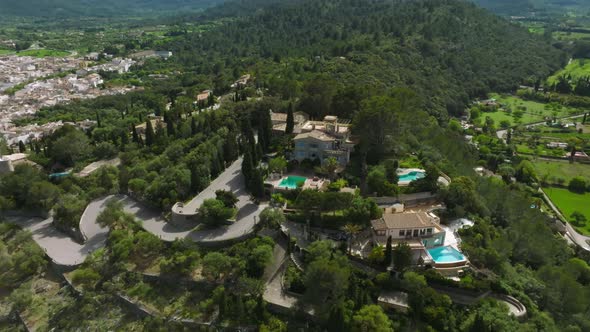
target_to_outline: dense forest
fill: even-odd
[[[531,84],[555,71],[564,61],[564,55],[541,39],[530,35],[525,29],[510,23],[468,3],[457,1],[367,2],[352,0],[334,0],[330,1],[303,1],[266,7],[252,15],[239,19],[207,34],[189,34],[184,38],[170,43],[169,48],[177,54],[175,60],[181,68],[201,74],[214,74],[217,81],[225,82],[239,71],[254,70],[259,80],[280,91],[284,98],[296,97],[306,79],[313,75],[324,74],[326,79],[336,82],[335,86],[341,90],[348,88],[354,93],[377,92],[398,86],[405,86],[425,97],[423,106],[440,119],[446,118],[448,114],[460,116],[470,100],[491,91],[510,91],[524,83]],[[235,14],[235,10],[226,4],[229,15]],[[216,13],[222,16],[223,10],[217,9]],[[323,112],[333,112],[328,107]]]
[[[216,0],[111,0],[104,1],[92,0],[77,0],[73,1],[65,0],[54,1],[42,0],[27,0],[25,1],[6,1],[0,2],[0,16],[57,17],[73,17],[86,16],[101,17],[147,15],[148,14],[162,14],[163,11],[172,12],[179,12],[187,10],[194,10],[206,8],[220,2]]]

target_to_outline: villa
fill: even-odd
[[[197,103],[205,103],[208,99],[212,93],[212,91],[210,90],[205,90],[203,91],[197,95]]]
[[[350,154],[353,149],[354,145],[350,138],[351,130],[349,120],[341,120],[336,116],[327,116],[321,121],[307,121],[301,127],[301,132],[294,138],[295,146],[291,159],[296,160],[300,162],[306,159],[312,160],[319,159],[322,164],[329,158],[335,158],[341,166],[346,166],[350,159]]]
[[[432,266],[445,275],[455,275],[464,269],[468,264],[468,260],[457,248],[458,239],[455,238],[455,233],[451,231],[451,233],[440,225],[440,218],[431,212],[398,212],[398,208],[393,207],[391,208],[386,208],[382,218],[371,221],[373,242],[376,245],[384,245],[391,236],[393,247],[401,243],[405,243],[409,245],[412,251],[412,261],[415,263],[423,264]],[[447,236],[451,237],[446,241]]]
[[[446,233],[440,225],[440,219],[432,213],[423,212],[411,213],[396,213],[386,210],[382,217],[372,221],[373,239],[374,243],[385,244],[387,238],[391,236],[394,243],[406,242],[414,250],[419,251],[439,245],[443,245]]]

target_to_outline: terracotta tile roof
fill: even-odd
[[[371,221],[372,225],[375,230],[400,229],[406,229],[423,228],[432,227],[436,226],[434,219],[424,212],[417,213],[402,213],[384,214],[382,218]]]

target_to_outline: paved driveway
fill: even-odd
[[[90,203],[85,210],[80,221],[80,230],[87,241],[82,245],[78,244],[69,237],[53,227],[51,218],[45,220],[37,218],[12,217],[6,219],[10,222],[16,224],[32,232],[34,239],[57,264],[73,266],[81,264],[89,254],[95,250],[104,246],[108,233],[108,228],[98,225],[97,220],[98,215],[106,208],[109,200],[113,199],[121,202],[126,213],[132,214],[141,222],[144,229],[165,241],[186,238],[196,242],[223,242],[241,237],[252,232],[257,221],[260,213],[267,205],[257,205],[251,202],[248,194],[245,189],[243,176],[241,172],[241,158],[229,167],[204,190],[191,201],[191,206],[199,207],[203,200],[215,197],[215,191],[222,189],[234,192],[239,200],[237,204],[238,212],[237,221],[230,225],[213,229],[195,231],[178,228],[166,222],[159,211],[151,209],[124,195],[113,195],[98,199]]]
[[[99,238],[94,238],[81,245],[74,241],[68,236],[52,226],[53,218],[46,219],[18,217],[9,217],[5,219],[11,223],[16,224],[32,233],[32,237],[54,262],[61,265],[72,266],[78,265],[82,263],[90,253],[104,246],[104,241]]]

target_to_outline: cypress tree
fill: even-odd
[[[19,151],[21,153],[25,153],[26,151],[26,147],[24,143],[23,143],[21,139],[18,143]]]
[[[248,183],[252,176],[252,172],[254,168],[254,164],[251,150],[247,147],[244,152],[244,155],[241,169],[246,181],[246,183]]]
[[[124,131],[122,131],[120,135],[121,142],[121,146],[123,147],[129,143],[127,142],[129,142],[127,133]]]
[[[238,153],[238,148],[235,136],[231,133],[230,133],[224,142],[224,147],[223,151],[224,161],[228,163],[233,161],[237,159]]]
[[[390,235],[387,239],[386,248],[385,247],[384,263],[386,267],[390,266],[391,265],[392,257],[392,238]]]
[[[97,111],[96,115],[97,127],[101,128],[101,119],[99,114],[98,113]]]
[[[288,108],[285,133],[288,134],[292,134],[294,129],[294,120],[293,107],[292,103],[290,103]]]
[[[152,146],[154,142],[155,136],[154,130],[152,124],[150,120],[148,119],[146,122],[146,128],[145,137],[145,141],[147,146]]]
[[[330,311],[328,320],[327,329],[330,332],[335,332],[346,331],[347,329],[345,324],[345,320],[344,309],[341,304],[333,305]]]
[[[260,144],[256,144],[255,147],[255,160],[254,158],[255,164],[258,164],[262,159],[263,154],[263,150]]]
[[[198,130],[197,124],[195,119],[193,116],[191,119],[191,135],[193,136],[197,134]]]
[[[262,174],[262,171],[258,169],[254,169],[252,172],[252,175],[249,182],[250,182],[249,188],[251,193],[254,197],[261,198],[264,196],[264,182]]]
[[[139,143],[139,136],[136,129],[134,124],[132,122],[131,126],[132,136],[132,142],[137,143]]]

